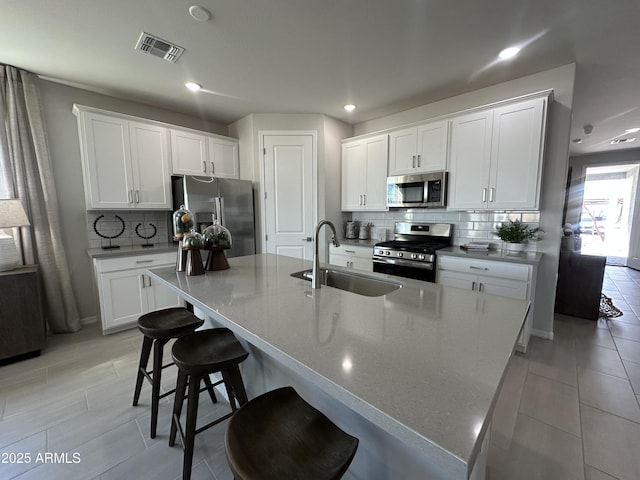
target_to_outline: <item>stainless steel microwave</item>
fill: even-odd
[[[404,208],[441,208],[446,206],[447,190],[447,172],[441,171],[423,174],[387,177],[387,205],[391,208],[397,207]]]

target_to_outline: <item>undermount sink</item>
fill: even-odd
[[[320,268],[319,271],[321,285],[335,288],[365,296],[373,297],[386,295],[402,287],[402,284],[390,281],[383,280],[365,275],[361,274],[326,268]],[[310,281],[312,277],[312,270],[310,269],[292,273],[291,276]]]

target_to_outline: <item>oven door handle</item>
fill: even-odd
[[[434,268],[433,263],[427,262],[417,262],[409,260],[386,258],[383,260],[373,258],[373,263],[383,265],[392,265],[405,266],[413,268],[417,268],[427,270],[433,270]]]

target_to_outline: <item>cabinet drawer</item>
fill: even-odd
[[[373,256],[373,247],[358,246],[348,245],[343,244],[338,247],[331,245],[330,248],[330,255],[343,255],[351,257],[365,258],[371,260]]]
[[[437,261],[438,269],[468,273],[522,281],[529,281],[531,276],[531,266],[527,265],[493,261],[451,257],[447,256],[438,256]]]
[[[95,259],[95,264],[96,272],[100,273],[138,268],[151,268],[155,266],[169,265],[176,262],[176,252],[165,252],[167,253],[145,254],[104,259]]]

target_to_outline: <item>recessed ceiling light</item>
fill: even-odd
[[[193,82],[187,82],[186,84],[185,82],[185,87],[190,90],[194,92],[200,91],[199,90],[202,88],[200,84]]]
[[[510,47],[503,50],[499,53],[499,57],[500,59],[505,60],[510,59],[514,57],[520,52],[520,48],[518,47]]]
[[[352,104],[348,104],[344,106],[344,108],[347,112],[351,112],[355,110],[357,108],[356,105]]]
[[[640,131],[640,127],[637,127],[635,128],[626,129],[625,131],[627,133],[635,133]]]

